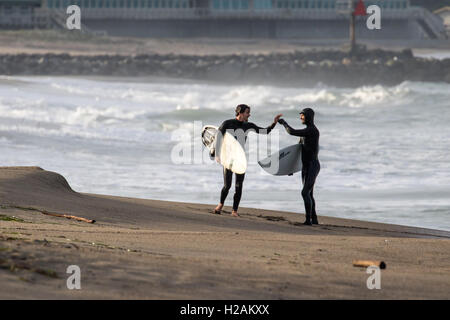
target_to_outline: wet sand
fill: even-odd
[[[450,232],[319,216],[321,226],[302,226],[303,214],[246,208],[240,208],[241,218],[231,218],[229,206],[222,215],[211,214],[213,206],[196,204],[116,197],[75,192],[61,175],[34,167],[1,167],[0,172],[0,267],[0,299],[262,299],[450,299]],[[355,259],[384,260],[388,267],[381,272],[381,290],[370,290],[365,286],[368,275],[365,269],[351,266]],[[68,290],[66,285],[68,265],[78,265],[81,269],[81,290]],[[42,212],[66,214],[97,220],[94,224],[42,214]]]

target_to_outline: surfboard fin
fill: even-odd
[[[214,160],[215,158],[215,150],[216,149],[212,148],[209,153],[209,156],[211,160]]]

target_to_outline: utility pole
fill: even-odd
[[[350,33],[349,31],[350,37],[351,48],[350,51],[351,53],[355,53],[356,49],[355,27],[355,1],[353,0],[349,0],[350,18]]]

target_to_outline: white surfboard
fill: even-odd
[[[245,152],[240,143],[236,140],[234,136],[227,132],[226,132],[222,140],[221,148],[219,152],[215,151],[216,155],[219,155],[219,162],[226,168],[238,174],[242,174],[246,172],[247,166],[247,161],[246,157]],[[216,140],[218,131],[218,127],[208,125],[202,128],[202,141],[205,146],[210,150],[210,154],[215,148]]]
[[[278,176],[283,175],[291,175],[301,170],[302,169],[301,154],[301,144],[295,144],[282,149],[272,154],[268,157],[258,162],[263,169],[270,174]]]

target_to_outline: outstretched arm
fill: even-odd
[[[260,127],[252,123],[251,125],[251,129],[255,130],[257,134],[269,134],[271,131],[276,125],[282,114],[278,114],[274,119],[273,123],[269,126],[265,128]]]
[[[308,129],[310,128],[300,129],[294,129],[288,125],[288,123],[283,119],[281,119],[277,121],[284,126],[288,134],[295,136],[302,137],[303,137],[307,136],[310,130]]]

